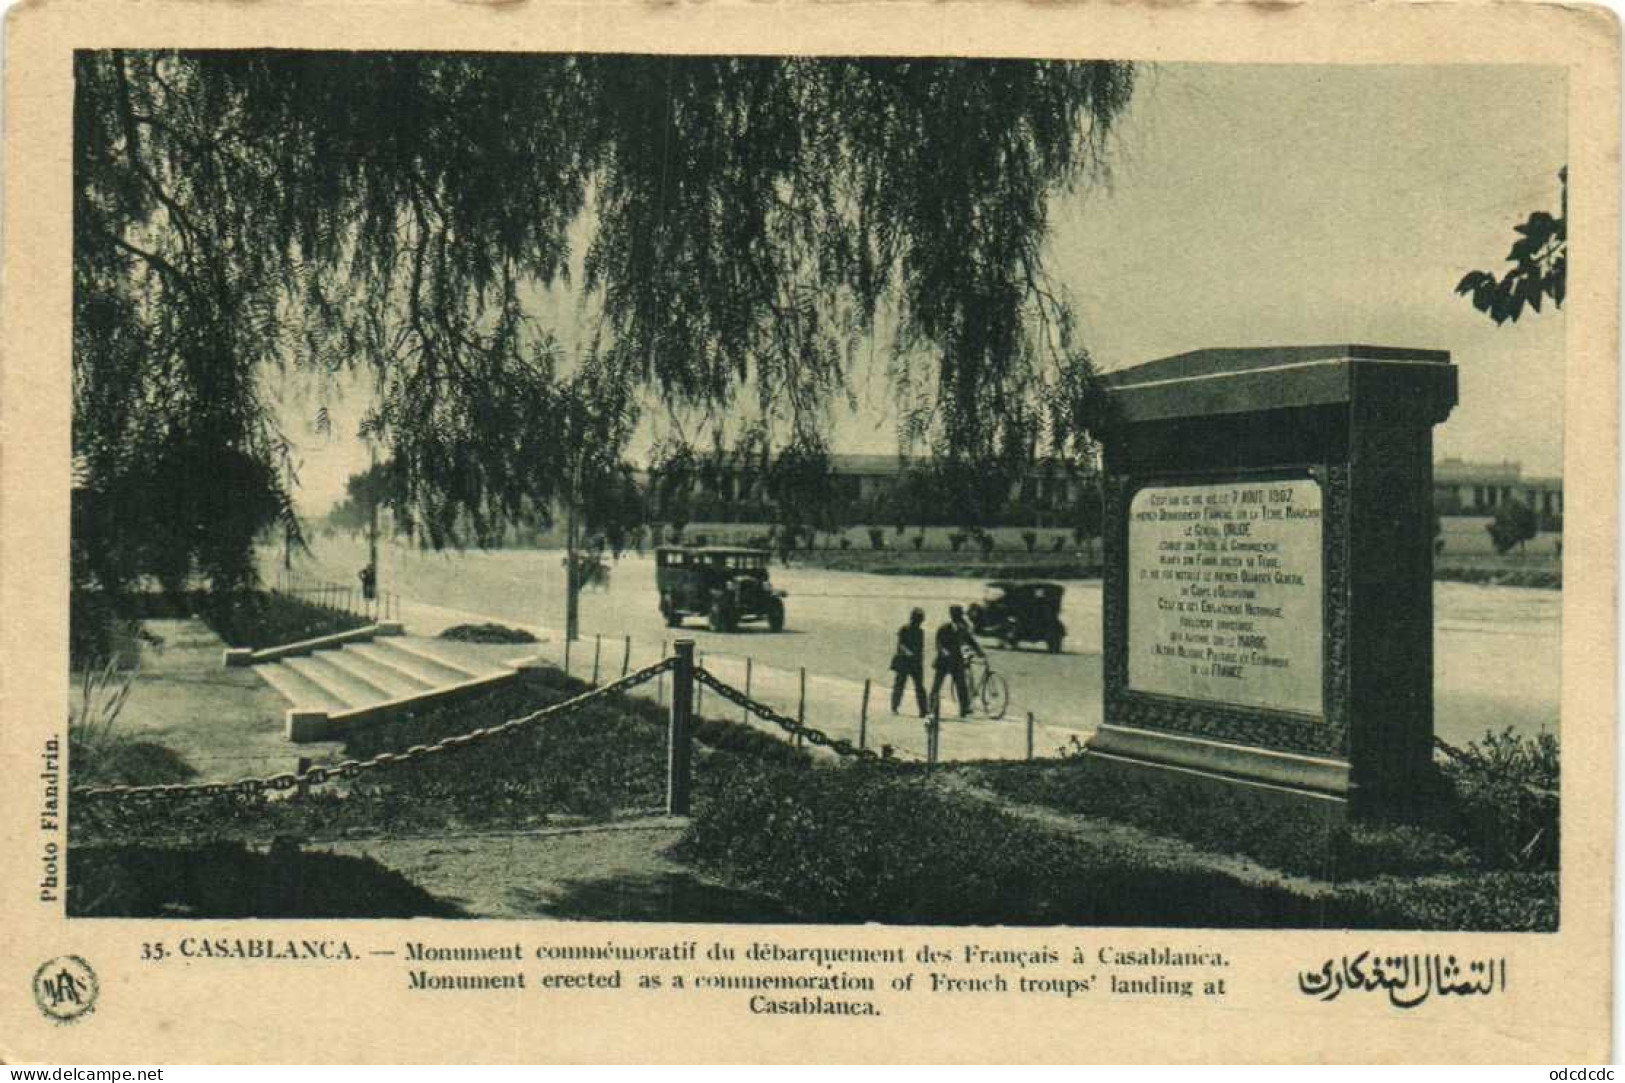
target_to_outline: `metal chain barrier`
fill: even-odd
[[[833,738],[818,729],[807,726],[786,715],[780,713],[723,682],[702,667],[695,667],[695,680],[710,688],[724,699],[765,721],[773,723],[792,735],[799,736],[815,746],[827,748],[839,755],[878,762],[884,758],[872,749],[859,748],[844,738]]]
[[[1447,742],[1436,736],[1432,739],[1435,747],[1451,759],[1472,766],[1479,766],[1478,759],[1462,749]]]
[[[666,658],[620,679],[532,713],[497,724],[450,736],[428,745],[415,745],[399,752],[384,752],[363,761],[347,760],[333,766],[315,766],[300,774],[290,772],[266,777],[246,778],[235,782],[133,786],[82,787],[69,791],[74,799],[156,800],[225,795],[254,795],[269,791],[284,791],[321,785],[338,778],[352,779],[372,770],[397,766],[472,745],[486,739],[512,733],[535,723],[568,714],[599,698],[625,691],[654,679],[676,666],[675,658]]]

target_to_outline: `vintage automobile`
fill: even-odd
[[[656,549],[656,579],[660,611],[669,626],[679,626],[686,615],[705,614],[713,631],[732,632],[743,621],[764,620],[772,631],[779,631],[784,627],[786,593],[770,586],[767,567],[769,552],[760,549],[708,546],[704,547],[661,547]]]
[[[994,581],[988,584],[988,596],[980,603],[971,605],[966,611],[975,632],[995,639],[1007,647],[1014,647],[1023,642],[1042,642],[1051,653],[1059,653],[1067,630],[1059,617],[1064,589],[1061,585],[1047,582]]]

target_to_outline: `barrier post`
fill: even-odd
[[[629,670],[631,647],[631,635],[626,635],[624,640],[623,661],[621,672],[621,677],[627,677]]]
[[[804,666],[799,669],[799,688],[797,721],[800,726],[805,727],[806,688],[806,671]],[[796,736],[796,746],[800,748],[803,744],[803,739],[799,730]]]
[[[746,663],[744,689],[745,697],[750,698],[752,694],[753,660],[752,656],[747,656]],[[748,709],[742,707],[742,722],[749,722],[749,713]]]
[[[1026,759],[1030,761],[1034,758],[1034,715],[1032,711],[1028,711],[1026,715]]]
[[[939,750],[940,720],[940,703],[941,699],[940,695],[935,697],[932,706],[931,714],[926,724],[926,756],[928,765],[936,765]]]
[[[867,722],[871,689],[871,678],[865,678],[860,713],[860,720],[858,736],[858,748],[863,750],[866,746],[866,738]]]
[[[657,705],[664,704],[664,670],[657,677]],[[667,655],[666,641],[663,639],[660,645],[660,652],[659,659],[664,660]]]
[[[673,816],[687,816],[690,810],[691,731],[695,660],[693,640],[677,640],[676,645],[676,665],[673,671],[673,694],[669,718],[667,789],[667,814]]]
[[[595,687],[599,685],[600,669],[600,663],[602,640],[601,634],[595,634],[593,665],[591,684]]]
[[[296,796],[301,799],[309,795],[309,785],[305,778],[306,773],[311,769],[312,761],[310,757],[297,757],[295,772],[299,779],[296,790]]]
[[[564,641],[563,660],[565,676],[569,676],[571,665],[571,639],[567,636]]]

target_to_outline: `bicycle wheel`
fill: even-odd
[[[988,672],[982,682],[981,697],[984,709],[990,718],[997,720],[1003,717],[1007,708],[1009,695],[1007,681],[998,673]]]

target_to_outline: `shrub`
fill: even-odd
[[[233,647],[257,649],[286,644],[366,626],[371,623],[368,618],[318,606],[287,594],[259,591],[201,596],[197,614],[220,638]]]
[[[924,533],[913,535],[911,541],[913,548],[917,551],[922,550],[925,540]]]
[[[1520,501],[1510,500],[1498,506],[1490,523],[1486,525],[1496,552],[1501,555],[1509,552],[1515,545],[1521,549],[1526,541],[1534,539],[1539,532],[1539,523],[1534,511]]]
[[[456,641],[476,643],[533,643],[537,641],[533,634],[523,629],[518,629],[494,623],[455,625],[440,632],[439,638]]]
[[[968,537],[965,533],[956,531],[948,535],[948,540],[953,552],[958,554],[968,539]]]
[[[1036,550],[1038,539],[1037,531],[1029,530],[1024,530],[1021,535],[1028,554],[1033,554]]]
[[[1556,869],[1560,850],[1559,743],[1555,735],[1544,732],[1531,737],[1518,735],[1510,728],[1470,743],[1465,750],[1454,750],[1441,769],[1452,790],[1452,800],[1439,811],[1445,826],[1492,867]]]
[[[70,596],[69,627],[69,663],[71,672],[97,669],[113,661],[121,668],[127,668],[139,662],[142,641],[157,642],[156,638],[146,634],[137,620],[129,613],[121,612],[113,597],[103,591],[75,591]]]
[[[83,671],[78,706],[70,713],[68,733],[73,785],[149,785],[179,783],[195,776],[196,772],[177,752],[155,742],[136,739],[121,730],[117,722],[134,686],[137,669],[120,670],[114,660],[100,669]]]
[[[883,550],[885,547],[885,538],[884,529],[877,527],[870,527],[867,532],[871,544],[871,548],[875,550]]]

